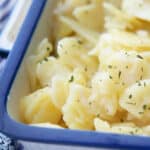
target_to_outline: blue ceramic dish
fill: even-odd
[[[13,50],[9,56],[7,64],[3,75],[0,81],[0,131],[13,138],[16,139],[35,142],[39,142],[48,144],[53,143],[71,145],[85,146],[92,147],[98,147],[117,148],[146,149],[150,149],[150,137],[135,136],[104,133],[89,131],[84,131],[64,129],[51,129],[34,127],[25,125],[16,121],[18,119],[13,119],[13,117],[9,115],[7,107],[8,97],[10,93],[12,88],[14,83],[17,79],[17,75],[20,69],[28,48],[32,47],[32,43],[36,43],[35,42],[32,37],[40,38],[41,34],[35,35],[38,28],[41,17],[44,13],[46,8],[46,4],[51,0],[34,0],[20,33],[13,49]],[[21,88],[25,88],[23,84]],[[17,92],[20,93],[20,91]]]

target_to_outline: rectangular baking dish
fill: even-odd
[[[146,137],[138,136],[116,134],[96,132],[92,131],[84,131],[64,129],[55,129],[34,127],[26,125],[21,123],[19,117],[18,102],[21,97],[29,93],[30,90],[24,63],[27,55],[31,54],[36,48],[39,42],[45,37],[50,37],[51,26],[53,23],[52,14],[54,6],[56,1],[52,0],[33,0],[33,2],[16,42],[13,48],[13,50],[9,56],[7,64],[3,75],[0,81],[0,131],[6,134],[15,139],[28,141],[31,142],[37,142],[49,144],[59,144],[70,145],[94,147],[117,148],[146,149],[150,149],[150,137]]]

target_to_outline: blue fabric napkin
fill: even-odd
[[[0,34],[3,30],[3,29],[5,26],[8,20],[12,10],[15,4],[16,0],[0,0]],[[1,133],[0,134],[0,150],[15,150],[17,149],[17,145],[15,141],[6,136]],[[0,78],[1,76],[5,65],[6,59],[7,58],[3,58],[0,54]]]
[[[6,24],[13,9],[16,2],[16,0],[0,0],[0,33],[2,31]]]
[[[17,143],[13,140],[6,136],[1,133],[0,134],[0,150],[16,150],[17,148]],[[5,65],[6,59],[5,59],[1,57],[0,58],[0,79]]]
[[[17,148],[17,143],[13,140],[0,133],[0,150],[16,150]]]

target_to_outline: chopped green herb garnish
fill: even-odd
[[[109,78],[112,79],[112,76],[110,74]]]
[[[144,58],[140,55],[137,55],[137,58],[142,59]]]
[[[44,58],[44,61],[48,61],[48,58]]]
[[[87,68],[86,66],[84,69],[86,73],[88,69]]]
[[[69,82],[73,82],[74,81],[74,77],[73,74],[69,80]]]
[[[129,97],[130,100],[132,98],[132,94],[130,94]]]
[[[51,48],[47,47],[47,51],[51,50],[49,49]]]
[[[141,71],[143,72],[143,67],[141,67]]]
[[[127,69],[130,67],[126,66],[126,70]]]
[[[90,84],[89,88],[91,89],[92,87]]]
[[[134,132],[132,131],[129,132],[131,133],[129,134],[134,135]]]
[[[135,132],[137,133],[139,129],[136,129]]]
[[[146,110],[147,109],[147,105],[143,105],[143,109]]]
[[[87,103],[90,105],[92,105],[92,102]]]
[[[143,114],[145,112],[139,112],[139,114]]]
[[[144,81],[144,86],[145,88],[146,84]]]
[[[131,102],[127,102],[127,104],[134,105],[136,105],[136,103]]]
[[[90,0],[87,0],[87,4],[90,4],[91,3]]]
[[[80,40],[78,40],[78,43],[80,44],[84,43]]]
[[[119,79],[121,77],[121,73],[123,72],[119,71],[118,75]]]
[[[138,82],[138,86],[141,86],[141,84],[142,83]]]
[[[112,67],[112,65],[108,65],[108,68],[111,69]]]
[[[97,114],[96,117],[100,117],[100,114]]]

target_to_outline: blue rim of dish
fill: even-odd
[[[22,60],[25,54],[27,48],[32,38],[32,36],[35,30],[46,3],[46,0],[34,0],[27,16],[15,44],[12,51],[9,56],[6,67],[4,71],[4,74],[0,80],[0,131],[4,133],[13,138],[21,140],[37,142],[48,143],[53,143],[71,145],[76,145],[92,147],[102,147],[117,148],[121,148],[150,149],[150,137],[134,136],[130,135],[126,135],[106,133],[90,131],[84,131],[64,129],[55,129],[41,128],[29,126],[17,122],[10,118],[10,116],[8,115],[6,106],[8,94],[10,90]]]

